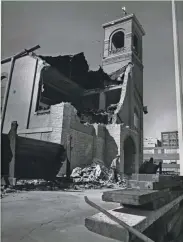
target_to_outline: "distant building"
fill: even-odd
[[[160,147],[161,145],[161,141],[156,138],[144,138],[144,147]]]
[[[163,162],[162,171],[166,173],[179,173],[180,171],[179,151],[178,147],[172,146],[170,147],[144,147],[144,161],[148,160],[152,157],[153,158],[155,163],[159,163],[161,161]]]
[[[161,135],[162,146],[171,147],[177,147],[179,146],[178,137],[178,131],[170,131],[168,132],[162,132]]]

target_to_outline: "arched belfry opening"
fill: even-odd
[[[131,175],[133,173],[135,173],[135,161],[136,147],[135,143],[131,136],[128,136],[124,141],[124,174]]]
[[[123,32],[122,31],[118,31],[114,34],[113,35],[111,41],[111,46],[112,48],[110,49],[115,50],[120,49],[124,47],[124,41],[125,37]]]

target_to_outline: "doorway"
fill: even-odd
[[[130,174],[135,173],[135,161],[136,149],[135,144],[133,140],[129,135],[125,140],[124,143],[124,174],[128,175],[132,175]]]

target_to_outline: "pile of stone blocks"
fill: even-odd
[[[121,207],[108,211],[118,218],[143,233],[156,242],[169,242],[172,237],[176,242],[176,239],[179,235],[183,226],[183,190],[181,178],[178,176],[169,176],[145,174],[133,174],[128,181],[128,189],[108,191],[104,192],[102,196],[102,200],[108,202],[115,202],[120,204]],[[128,231],[101,213],[99,213],[91,217],[85,219],[85,225],[89,230],[98,234],[120,241],[139,241],[136,237],[128,233]]]

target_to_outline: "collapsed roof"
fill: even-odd
[[[112,79],[108,74],[105,73],[101,67],[96,71],[89,70],[89,66],[86,60],[83,52],[82,52],[75,55],[68,55],[52,57],[53,56],[39,56],[42,60],[46,61],[50,66],[55,67],[58,71],[66,76],[85,89],[105,88],[105,86],[113,85],[117,85],[120,84],[120,81],[117,81],[117,76],[112,75]]]

